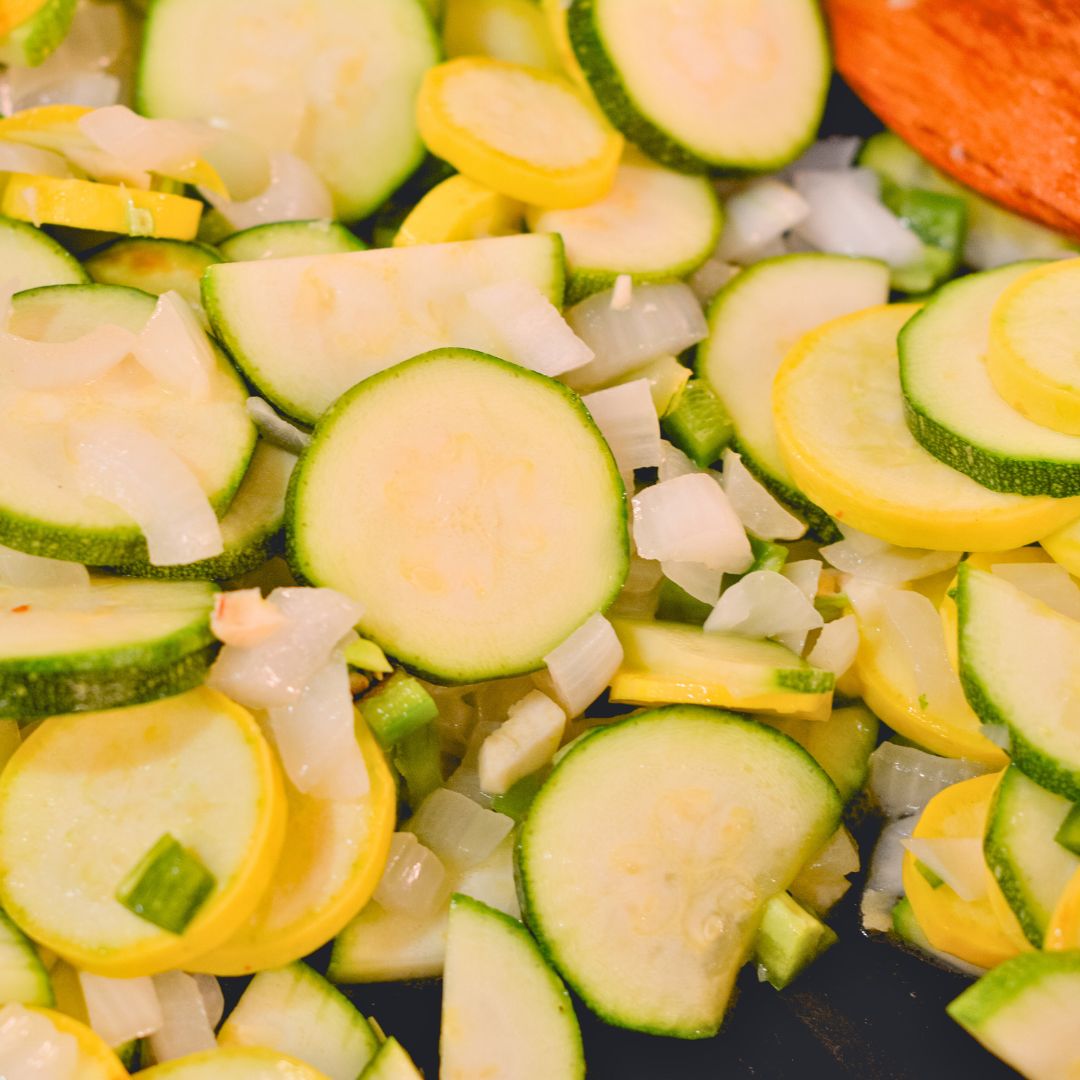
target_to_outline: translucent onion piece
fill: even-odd
[[[920,239],[888,210],[868,187],[869,170],[850,169],[841,171],[799,170],[793,178],[795,188],[809,206],[811,212],[796,228],[796,234],[817,249],[828,253],[877,258],[897,268],[907,265],[921,258],[923,248]]]
[[[992,572],[1064,616],[1080,620],[1080,588],[1064,568],[1054,563],[1005,563],[991,565]]]
[[[517,364],[550,377],[555,377],[585,365],[593,359],[593,351],[577,336],[557,309],[535,285],[522,281],[508,281],[468,291],[465,298],[467,305],[483,318],[504,342],[506,348],[500,355]]]
[[[700,302],[704,305],[709,304],[715,297],[740,271],[741,267],[715,258],[709,258],[686,280]]]
[[[905,851],[904,842],[909,840],[916,821],[915,816],[888,822],[881,833],[871,859],[868,877],[861,901],[862,922],[865,929],[880,932],[892,931],[892,909],[903,894],[902,867]]]
[[[82,386],[105,375],[133,350],[137,337],[122,327],[111,324],[102,324],[74,340],[62,342],[47,342],[31,340],[0,329],[0,378],[22,389],[45,390]],[[8,308],[4,305],[0,325],[6,325]]]
[[[396,832],[392,838],[387,863],[373,895],[374,900],[387,910],[397,911],[419,920],[430,916],[447,898],[448,882],[445,868],[436,854],[419,842],[412,832]]]
[[[805,535],[806,525],[783,507],[744,465],[741,456],[731,449],[726,449],[723,456],[722,485],[737,515],[746,529],[761,539],[772,540],[793,540]]]
[[[94,110],[78,119],[77,126],[97,147],[137,168],[166,174],[193,165],[216,139],[216,133],[207,125],[192,121],[169,119],[150,119],[140,116],[122,104]]]
[[[812,602],[818,590],[823,565],[819,560],[808,559],[787,563],[782,570],[782,576],[796,585],[806,598]]]
[[[746,533],[728,498],[712,477],[702,472],[661,482],[640,492],[633,500],[634,536],[638,552],[645,558],[702,564],[711,569],[737,573],[747,570],[752,563],[753,557]]]
[[[25,86],[27,80],[19,77],[22,73],[35,70],[23,68],[10,68],[0,79],[0,106],[7,115],[8,110],[15,111],[56,104],[67,104],[95,108],[113,105],[120,99],[121,83],[116,76],[102,72],[84,72],[51,81],[34,80],[30,87]]]
[[[630,307],[633,299],[633,277],[628,274],[618,274],[613,285],[610,303],[613,310],[624,311]]]
[[[155,309],[137,338],[133,349],[136,360],[162,385],[196,399],[205,397],[209,391],[211,375],[216,365],[214,353],[203,327],[187,302],[176,291],[167,291],[159,296]]]
[[[706,631],[726,631],[753,638],[767,638],[782,634],[803,632],[823,626],[823,618],[799,588],[781,574],[774,571],[756,571],[746,575],[725,590],[703,626]]]
[[[148,1038],[155,1062],[161,1063],[217,1047],[216,1039],[208,1017],[202,993],[193,977],[180,971],[172,971],[152,977],[160,1004],[163,1018],[162,1026]]]
[[[407,824],[408,830],[441,859],[461,867],[474,866],[488,857],[513,828],[514,822],[508,816],[485,809],[458,792],[440,788],[427,797]]]
[[[856,873],[860,867],[859,850],[848,828],[840,827],[830,839],[800,870],[790,889],[792,896],[821,914],[826,912],[843,897],[850,887],[849,875]]]
[[[862,140],[855,136],[830,136],[813,144],[785,171],[791,173],[808,170],[823,170],[828,171],[849,169],[855,163]]]
[[[906,849],[935,874],[963,900],[972,902],[987,896],[987,868],[983,853],[981,838],[938,837],[934,838],[910,839],[905,842]]]
[[[710,568],[700,563],[663,560],[661,564],[663,575],[693,598],[711,606],[716,604],[719,598],[724,576],[724,570]]]
[[[79,971],[79,979],[91,1027],[113,1048],[132,1040],[152,1034],[163,1026],[163,1014],[152,979],[147,977],[121,979],[104,977]]]
[[[363,612],[362,606],[334,590],[321,588],[287,587],[275,589],[267,599],[285,616],[285,623],[272,635],[247,649],[228,645],[221,650],[207,682],[238,702],[252,708],[264,708],[288,704],[297,700],[313,675],[329,661],[336,645],[358,622]]]
[[[947,787],[987,772],[986,767],[971,761],[941,757],[918,749],[885,741],[870,755],[870,776],[868,790],[877,804],[889,818],[899,818],[918,814],[934,796]]]
[[[243,201],[234,201],[206,188],[200,187],[199,191],[208,202],[225,217],[232,227],[239,231],[256,225],[295,220],[332,219],[334,215],[331,196],[325,184],[306,162],[289,153],[275,153],[270,156],[270,182],[261,193]]]
[[[658,602],[658,590],[663,577],[662,565],[654,561],[643,559],[635,554],[631,559],[626,581],[615,602],[609,610],[609,614],[625,617],[653,618]]]
[[[48,1018],[32,1011],[19,1004],[11,1003],[0,1008],[0,1076],[5,1080],[70,1080],[80,1074],[79,1050],[74,1036],[60,1032]]]
[[[594,294],[570,309],[566,315],[571,328],[595,354],[594,360],[569,374],[566,380],[571,386],[589,389],[609,383],[621,375],[662,355],[676,355],[707,336],[708,329],[699,301],[690,288],[682,283],[668,284],[639,284],[634,289],[632,301],[625,309],[617,310],[611,307],[612,290]]]
[[[856,658],[860,641],[857,619],[854,615],[848,614],[823,626],[817,639],[806,658],[809,663],[815,667],[832,672],[838,677],[843,675],[850,669]]]
[[[84,564],[42,557],[22,552],[0,545],[0,584],[11,587],[32,588],[60,587],[65,588],[80,588],[89,586],[89,573]]]
[[[218,593],[210,621],[212,633],[224,644],[249,648],[264,640],[277,631],[285,624],[286,619],[278,607],[263,597],[258,587]]]
[[[962,553],[898,547],[844,525],[842,529],[845,539],[820,548],[820,553],[832,566],[855,577],[878,581],[885,584],[898,585],[928,577],[956,566]]]
[[[580,715],[607,687],[623,659],[623,649],[613,627],[603,615],[596,613],[544,658],[557,699],[571,718]]]
[[[567,715],[554,701],[537,689],[510,707],[508,719],[485,740],[480,747],[478,765],[480,785],[484,791],[493,794],[503,794],[520,779],[533,773],[551,761],[560,744],[566,725]]]
[[[725,204],[724,228],[715,254],[716,259],[736,263],[754,262],[763,250],[808,217],[810,208],[805,199],[789,185],[771,177],[764,177],[749,183],[730,197]]]
[[[14,172],[66,178],[72,175],[71,170],[63,157],[59,154],[23,143],[0,141],[0,172]]]
[[[104,151],[91,144],[81,145],[73,142],[63,147],[63,154],[71,163],[94,179],[139,188],[145,190],[150,187],[152,178],[150,173]]]
[[[118,421],[85,421],[73,425],[68,435],[74,455],[76,482],[85,494],[97,496],[119,507],[135,521],[145,537],[151,563],[158,566],[183,565],[221,554],[224,547],[219,522],[197,478],[185,462],[162,441],[139,427]]]
[[[661,457],[660,427],[648,379],[640,379],[585,395],[583,401],[608,444],[620,471],[625,477],[632,476],[634,469],[660,466]]]
[[[661,483],[682,476],[698,474],[702,471],[685,453],[666,440],[661,440],[659,469],[658,470],[658,478]]]
[[[208,1020],[212,1028],[216,1029],[224,1014],[225,1003],[222,989],[218,978],[212,975],[197,973],[193,975],[201,995]]]
[[[251,397],[246,400],[246,410],[261,434],[267,441],[280,448],[299,456],[311,444],[311,436],[281,417],[263,398]]]
[[[480,749],[486,740],[501,725],[496,720],[477,720],[467,741],[466,751],[460,765],[447,780],[444,786],[448,789],[463,795],[484,808],[491,808],[493,797],[481,788],[478,767]]]
[[[342,656],[336,654],[312,675],[299,696],[289,704],[269,708],[268,718],[285,772],[297,790],[317,798],[345,801],[361,798],[370,790],[370,779],[355,733],[355,712],[350,686],[348,668]]]

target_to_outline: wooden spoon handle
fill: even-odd
[[[832,27],[837,66],[847,81],[884,122],[939,168],[994,200],[1061,231],[1080,237],[1080,0],[824,0]]]

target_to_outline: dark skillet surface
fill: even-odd
[[[862,934],[857,917],[861,875],[829,921],[841,940],[783,994],[758,983],[751,968],[743,972],[736,1001],[720,1034],[709,1040],[690,1042],[642,1035],[603,1025],[577,1002],[584,1040],[589,1077],[595,1080],[775,1080],[833,1078],[844,1080],[1000,1080],[1018,1075],[983,1050],[945,1015],[944,1007],[968,985],[968,979],[935,967],[882,939],[872,939]],[[429,1080],[437,1078],[441,984],[431,981],[407,984],[376,984],[342,988],[364,1013],[373,1016],[408,1049]],[[869,135],[881,125],[839,80],[833,87],[823,133]],[[864,864],[868,858],[879,823],[870,818],[855,827]],[[328,949],[311,960],[324,970]],[[228,979],[231,999],[243,984]]]

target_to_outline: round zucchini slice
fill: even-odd
[[[441,349],[423,354],[366,380],[347,393],[316,427],[313,440],[294,473],[287,512],[287,539],[290,561],[302,578],[352,596],[366,608],[359,629],[408,667],[442,683],[467,683],[530,672],[543,666],[543,657],[591,616],[611,603],[625,579],[629,560],[625,493],[611,453],[578,397],[557,382],[488,355],[461,349]]]
[[[74,256],[47,234],[31,224],[0,216],[0,265],[4,266],[5,282],[15,292],[51,285],[87,283],[89,277]]]

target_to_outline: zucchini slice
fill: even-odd
[[[338,218],[357,221],[376,209],[418,166],[424,152],[415,126],[415,100],[424,71],[437,60],[438,48],[428,16],[419,0],[219,0],[160,0],[147,18],[136,92],[139,111],[149,116],[205,120],[218,117],[271,151],[290,151],[306,159],[330,188]]]
[[[1025,1076],[1045,1080],[1065,1080],[1080,1068],[1080,1047],[1076,1038],[1075,1007],[1080,988],[1080,952],[1029,953],[1007,961],[983,977],[947,1007],[948,1014],[989,1050]]]
[[[537,671],[546,655],[596,612],[607,608],[623,584],[629,560],[625,494],[612,455],[579,399],[562,384],[487,355],[458,348],[431,351],[366,380],[344,396],[320,423],[293,476],[287,519],[289,561],[304,579],[345,592],[365,607],[360,629],[400,662],[438,682],[467,683]],[[364,482],[357,483],[356,462],[364,462]]]
[[[552,236],[513,236],[428,246],[218,265],[209,269],[203,283],[203,301],[215,331],[253,384],[281,411],[302,422],[313,423],[344,392],[364,378],[429,349],[458,345],[498,352],[505,347],[496,334],[462,300],[468,291],[511,279],[535,285],[557,307],[562,305],[564,278],[562,240]]]
[[[763,261],[737,275],[716,297],[709,312],[710,336],[698,347],[697,370],[720,397],[734,424],[734,443],[744,462],[775,495],[799,510],[824,536],[840,538],[827,514],[800,493],[780,450],[773,419],[772,386],[784,355],[801,336],[840,316],[884,303],[888,298],[890,272],[884,264],[871,260],[828,255],[800,254]]]
[[[523,926],[518,921],[478,901],[459,894],[452,897],[443,985],[440,1066],[441,1080],[471,1080],[483,1076],[511,1075],[520,1080],[580,1080],[586,1075],[581,1036],[570,997]]]
[[[987,863],[1028,939],[1035,948],[1042,948],[1050,920],[1067,886],[1080,867],[1080,859],[1055,840],[1055,836],[1074,804],[1042,788],[1015,766],[1010,766],[1002,777],[990,807],[984,844]]]
[[[815,0],[768,0],[750,5],[732,5],[723,0],[678,5],[662,0],[573,0],[566,15],[572,49],[597,99],[613,124],[654,159],[683,172],[703,172],[712,168],[770,171],[792,160],[814,138],[821,117],[830,76],[829,50],[822,17]]]
[[[219,249],[223,258],[232,262],[339,253],[364,250],[367,246],[346,227],[336,222],[321,219],[278,222],[255,226],[232,234],[220,242]]]
[[[84,284],[89,280],[85,271],[71,254],[51,237],[31,224],[0,216],[0,265],[4,266],[5,282],[14,291],[22,291],[48,285]]]
[[[217,363],[206,399],[188,403],[148,375],[133,359],[125,359],[107,374],[86,385],[41,392],[6,388],[0,410],[0,543],[36,554],[103,565],[146,559],[146,543],[137,526],[120,509],[100,499],[80,495],[65,479],[68,459],[65,426],[55,419],[73,415],[138,422],[153,432],[193,470],[213,506],[220,512],[230,503],[246,471],[255,443],[255,429],[245,409],[246,390],[223,354],[215,346]],[[138,334],[154,310],[154,297],[138,290],[110,285],[75,285],[39,288],[15,295],[8,329],[13,333],[40,341],[70,341],[101,325],[116,324]]]
[[[835,519],[897,545],[956,551],[1002,550],[1023,546],[1080,516],[1080,501],[995,493],[938,460],[918,444],[904,422],[903,400],[898,375],[897,334],[918,308],[914,305],[895,305],[870,309],[829,323],[803,337],[782,363],[773,388],[774,416],[781,452],[798,487]]]
[[[104,712],[51,717],[18,750],[0,777],[0,897],[9,916],[34,939],[83,970],[114,977],[142,976],[181,967],[229,937],[248,918],[271,879],[285,832],[285,799],[274,756],[250,714],[213,691],[202,688],[165,701]],[[118,887],[154,844],[167,832],[192,849],[215,879],[215,887],[183,934],[172,934],[137,916],[115,898]]]
[[[957,580],[960,673],[966,695],[985,724],[1008,725],[1013,763],[1038,784],[1070,800],[1080,802],[1080,701],[1075,690],[1080,672],[1080,623],[1057,613],[1002,578],[961,564]]]
[[[758,919],[765,903],[792,882],[802,864],[830,837],[840,821],[841,801],[834,785],[804,749],[775,730],[729,713],[690,705],[646,712],[586,735],[564,756],[539,793],[522,828],[518,846],[519,883],[526,920],[549,957],[573,989],[603,1019],[618,1026],[686,1038],[707,1037],[719,1029],[737,972],[752,952]]]
[[[200,280],[207,267],[223,260],[211,246],[199,242],[135,237],[120,239],[87,258],[84,264],[92,279],[98,283],[136,288],[155,295],[175,290],[197,310],[201,310]]]
[[[327,1076],[308,1064],[266,1048],[246,1047],[223,1047],[184,1056],[141,1071],[138,1075],[144,1080],[330,1080]]]
[[[217,646],[209,624],[215,589],[205,582],[174,583],[96,579],[85,588],[0,588],[0,711],[23,722],[61,713],[95,711],[156,700],[186,691],[202,682]]]
[[[49,1007],[55,1005],[55,996],[49,975],[34,945],[4,913],[0,910],[0,998],[4,1003],[17,1002],[22,1004]]]
[[[900,332],[900,374],[908,425],[916,439],[937,458],[994,491],[1062,498],[1080,494],[1080,437],[1047,429],[1010,406],[996,391],[986,365],[992,311],[1004,290],[1033,268],[1031,263],[1021,263],[961,279],[947,286]]]
[[[423,1075],[412,1061],[408,1054],[394,1037],[390,1037],[383,1044],[375,1057],[361,1076],[361,1080],[423,1080]]]

